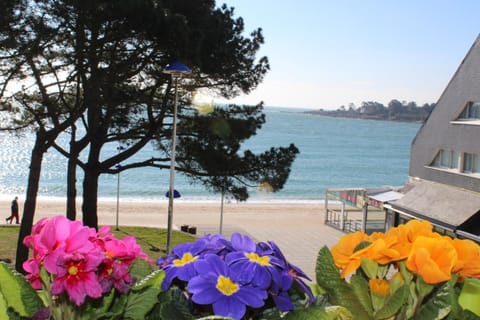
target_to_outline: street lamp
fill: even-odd
[[[120,185],[120,170],[117,174],[117,186],[116,205],[116,230],[119,231],[119,203]],[[122,165],[118,164],[114,166],[116,169],[120,169]]]
[[[175,86],[175,94],[172,131],[171,157],[170,170],[170,175],[168,211],[167,236],[167,245],[166,249],[168,255],[171,251],[172,223],[173,223],[173,210],[174,188],[175,162],[176,134],[177,111],[178,91],[178,81],[183,75],[191,73],[191,71],[188,67],[181,63],[176,62],[166,66],[163,71],[163,73],[171,75],[172,80],[174,80]]]
[[[119,206],[120,186],[120,170],[117,174],[117,186],[116,205],[116,229],[118,232],[119,228]],[[123,146],[119,145],[117,148],[118,153],[125,149]],[[121,164],[117,164],[116,163],[115,168],[119,170],[122,167]]]

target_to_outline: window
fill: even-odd
[[[466,153],[464,154],[463,167],[463,172],[468,173],[476,173],[480,172],[480,158],[478,154],[470,153]]]
[[[480,119],[480,102],[468,102],[465,108],[462,112],[459,118],[460,119]]]
[[[459,154],[457,151],[449,150],[445,150],[441,149],[438,153],[433,162],[432,165],[436,167],[452,169],[458,169],[459,167]]]
[[[459,156],[460,156],[458,152],[456,151],[451,151],[451,163],[450,168],[454,168],[457,169],[459,168]]]

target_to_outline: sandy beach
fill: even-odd
[[[278,244],[289,261],[303,269],[314,280],[314,273],[316,256],[320,248],[326,245],[330,247],[339,240],[343,233],[331,227],[324,225],[324,207],[320,204],[269,204],[225,203],[223,213],[223,234],[228,238],[234,231],[249,235],[257,241],[273,241]],[[184,203],[177,201],[174,206],[173,222],[174,228],[179,230],[181,225],[196,226],[198,235],[203,235],[209,233],[219,233],[220,221],[220,204],[206,203]],[[166,228],[167,222],[167,202],[147,202],[121,201],[119,207],[119,225],[142,226]],[[65,202],[58,200],[38,200],[35,221],[45,217],[65,214]],[[116,201],[101,201],[98,205],[99,224],[115,226],[116,222]],[[0,200],[0,210],[3,219],[9,215],[10,209],[10,200]],[[23,200],[19,198],[20,216],[23,210]],[[77,203],[78,211],[81,220],[80,203]]]

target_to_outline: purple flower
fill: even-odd
[[[157,263],[165,272],[166,274],[165,278],[162,284],[162,290],[167,290],[170,286],[173,279],[177,278],[183,281],[188,281],[197,274],[194,267],[194,263],[204,251],[207,243],[205,240],[200,239],[192,243],[185,243],[177,245],[173,250],[172,254],[165,258],[160,258]]]
[[[246,311],[246,306],[258,308],[264,305],[264,301],[267,297],[266,291],[248,284],[240,284],[238,280],[238,275],[228,268],[224,261],[216,255],[212,254],[206,254],[203,259],[198,261],[194,264],[198,275],[192,278],[188,284],[188,290],[192,294],[192,301],[198,304],[205,305],[212,304],[214,314],[235,319],[241,319],[244,315]]]
[[[205,254],[210,253],[216,254],[221,257],[225,255],[226,253],[230,251],[227,247],[229,242],[225,239],[223,235],[219,234],[211,235],[212,234],[207,234],[198,240],[202,240],[206,241],[206,247],[204,252]]]
[[[250,283],[263,289],[266,289],[272,285],[272,282],[279,284],[281,280],[281,273],[283,269],[282,262],[271,254],[272,250],[266,247],[262,248],[256,245],[254,241],[247,236],[243,236],[237,233],[234,233],[231,238],[231,242],[232,246],[235,251],[227,254],[225,260],[227,264],[235,273],[239,275],[239,281],[242,283]]]
[[[308,295],[310,303],[312,303],[314,299],[313,293],[310,288],[303,280],[304,279],[311,280],[301,269],[294,265],[288,262],[278,246],[272,241],[269,241],[270,246],[273,248],[274,255],[280,259],[286,266],[288,275],[298,284],[300,288],[304,293]],[[280,287],[280,291],[285,290],[281,285]]]
[[[272,287],[270,287],[269,292],[277,308],[283,312],[289,311],[294,309],[294,306],[289,294],[288,291],[291,287],[293,282],[293,278],[289,274],[286,268],[282,273],[281,279],[280,283],[273,283]]]

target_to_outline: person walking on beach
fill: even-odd
[[[6,218],[7,224],[10,219],[10,224],[12,224],[14,217],[16,220],[16,224],[19,224],[19,219],[18,210],[19,212],[18,203],[18,197],[14,197],[16,198],[12,201],[11,208],[11,213],[10,217]]]

